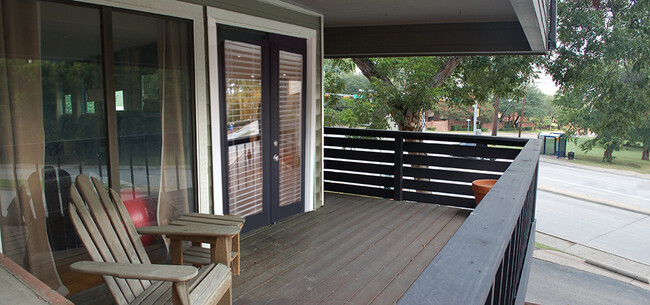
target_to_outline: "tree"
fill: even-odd
[[[370,80],[379,102],[385,104],[386,108],[401,130],[414,131],[422,131],[422,111],[434,109],[439,100],[444,100],[452,107],[461,108],[471,105],[476,101],[480,104],[486,103],[490,98],[496,97],[497,102],[501,96],[518,97],[522,95],[524,86],[534,76],[533,65],[540,60],[535,56],[503,56],[480,56],[464,57],[460,56],[442,57],[380,58],[353,58],[352,60],[365,76]]]
[[[459,72],[460,76],[460,81],[463,85],[455,89],[458,91],[464,91],[475,98],[480,103],[484,103],[493,98],[494,104],[494,114],[492,135],[497,136],[498,123],[504,118],[499,119],[498,114],[501,108],[500,103],[501,99],[508,99],[513,102],[518,102],[521,106],[521,99],[524,94],[524,89],[531,80],[535,76],[534,67],[540,65],[542,61],[540,56],[498,55],[500,56],[474,56],[469,58],[463,64]],[[513,106],[512,103],[507,103],[506,108]]]
[[[462,60],[463,56],[453,56],[451,57],[415,57],[393,58],[352,58],[352,60],[370,82],[375,93],[374,97],[378,104],[383,104],[401,131],[423,131],[422,119],[423,111],[432,108],[434,103],[438,101],[444,94],[443,86]]]
[[[526,91],[526,101],[523,116],[530,121],[540,123],[547,119],[551,119],[556,111],[556,107],[552,102],[553,98],[543,93],[536,87],[530,83]],[[515,127],[519,126],[523,121],[521,114],[523,98],[517,98],[515,99],[503,99],[503,103],[500,104],[499,109],[501,116],[498,121],[501,122],[506,118],[508,122],[512,122]]]
[[[650,161],[650,112],[642,120],[640,125],[632,131],[631,136],[631,141],[636,142],[640,142],[642,146],[642,151],[641,160]]]
[[[388,129],[388,123],[386,118],[387,112],[381,103],[374,103],[372,93],[368,90],[370,83],[362,76],[353,74],[355,65],[348,59],[330,59],[325,61],[324,65],[325,93],[324,122],[325,126],[342,126],[354,128],[363,126],[374,129]],[[333,93],[339,93],[358,94],[360,89],[365,90],[360,98],[344,97]]]
[[[547,64],[547,68],[556,83],[560,85],[560,90],[554,101],[559,108],[559,120],[570,125],[569,133],[594,132],[597,136],[583,144],[583,149],[589,150],[595,145],[602,145],[605,149],[603,161],[612,162],[613,154],[641,123],[642,118],[648,116],[650,96],[649,82],[650,44],[650,1],[622,0],[565,0],[558,3],[558,32],[559,46]]]
[[[532,121],[540,124],[546,120],[552,119],[555,115],[557,110],[556,106],[553,103],[553,96],[548,95],[540,91],[537,87],[533,85],[529,85],[526,95],[526,106],[525,110],[524,115]]]

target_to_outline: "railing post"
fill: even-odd
[[[402,201],[403,197],[403,191],[402,193],[403,183],[403,144],[404,140],[402,135],[396,135],[395,138],[394,160],[395,158],[394,165],[394,193],[393,198],[397,201]]]

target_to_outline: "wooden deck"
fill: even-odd
[[[393,304],[401,297],[466,219],[469,212],[453,208],[421,203],[407,203],[373,198],[327,193],[324,207],[313,212],[298,215],[273,225],[250,232],[242,236],[242,274],[233,278],[233,304]]]

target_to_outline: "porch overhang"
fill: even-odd
[[[489,54],[544,54],[548,52],[551,15],[550,5],[553,0],[463,0],[449,1],[411,0],[407,1],[399,0],[281,0],[317,12],[324,16],[324,57],[363,57],[464,54],[468,55]]]

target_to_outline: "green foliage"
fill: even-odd
[[[415,116],[422,111],[427,109],[431,109],[433,106],[443,94],[440,88],[432,88],[431,82],[447,59],[443,57],[403,57],[401,58],[377,58],[373,60],[379,74],[386,77],[391,80],[392,86],[381,80],[376,78],[371,81],[371,87],[376,93],[376,99],[378,103],[385,105],[390,113],[392,118],[400,127],[409,124],[411,115]]]
[[[523,97],[526,84],[530,82],[535,75],[534,66],[540,66],[543,61],[543,57],[539,56],[523,55],[499,55],[497,56],[477,56],[467,57],[457,71],[458,82],[463,85],[451,87],[451,95],[458,99],[469,99],[473,102],[474,98],[483,104],[493,97],[505,97],[519,100]]]
[[[366,127],[373,129],[388,129],[388,124],[385,108],[373,101],[373,98],[368,91],[363,97],[358,99],[350,98],[344,98],[335,94],[326,94],[325,98],[324,117],[324,126]],[[338,93],[359,94],[359,89],[368,90],[370,84],[365,77],[354,74],[354,64],[348,59],[327,59],[324,64],[325,92],[330,93]]]
[[[362,94],[366,92],[370,89],[370,83],[367,78],[360,74],[348,72],[341,74],[341,78],[344,84],[344,87],[341,93],[348,94]]]
[[[650,5],[650,1],[616,0],[591,1],[587,0],[565,0],[558,3],[558,32],[559,46],[554,55],[547,65],[547,69],[561,88],[554,102],[559,108],[559,122],[569,126],[569,133],[583,133],[589,131],[596,133],[597,137],[580,145],[581,149],[589,150],[598,144],[605,148],[603,162],[613,162],[612,152],[620,149],[621,145],[631,137],[649,114],[650,92]]]
[[[437,128],[434,126],[432,127],[427,128],[427,131],[436,131]]]
[[[373,93],[364,95],[365,105],[353,105],[336,96],[327,96],[325,103],[325,125],[330,126],[340,125],[352,127],[359,126],[388,126],[385,119],[388,114],[402,130],[416,130],[423,110],[448,110],[448,118],[467,118],[473,116],[471,106],[477,100],[481,106],[479,121],[484,122],[492,122],[494,113],[493,107],[483,105],[494,96],[518,98],[523,96],[524,86],[534,77],[534,66],[541,64],[541,56],[504,56],[478,56],[466,57],[454,68],[448,70],[442,69],[453,58],[445,57],[429,57],[377,58],[370,59],[374,75],[368,76],[370,83],[359,82],[359,75],[352,73],[351,61],[347,59],[325,60],[325,88],[327,93],[344,93],[353,94],[362,89]]]
[[[459,131],[466,130],[466,127],[465,127],[461,125],[452,125],[451,127],[451,131]]]
[[[528,118],[531,122],[542,123],[546,118],[552,121],[557,112],[557,108],[553,102],[553,97],[542,92],[535,86],[529,86],[527,90],[526,97],[526,103],[525,107],[524,116]]]

